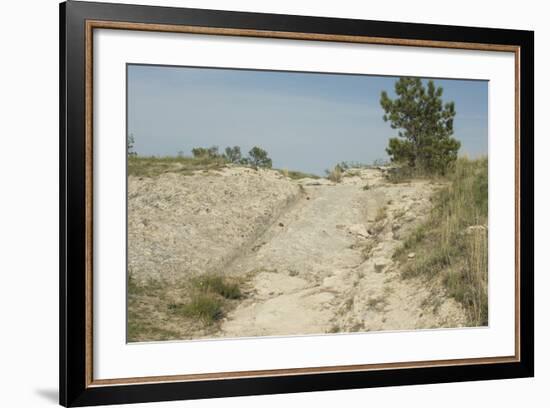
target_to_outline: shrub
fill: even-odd
[[[240,163],[242,158],[240,146],[235,146],[233,147],[226,147],[224,157],[228,162],[233,163]]]
[[[249,151],[249,155],[248,162],[249,164],[255,167],[270,168],[272,167],[272,161],[269,157],[267,151],[264,150],[257,146],[255,146]]]
[[[220,157],[220,155],[218,151],[219,150],[218,146],[212,146],[208,148],[201,147],[197,147],[192,149],[192,153],[195,158],[216,158]]]

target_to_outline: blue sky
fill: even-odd
[[[340,161],[371,163],[374,159],[388,159],[385,150],[389,138],[397,135],[389,123],[383,121],[383,111],[379,103],[380,94],[384,89],[392,95],[396,77],[336,74],[175,67],[144,65],[128,65],[128,132],[134,135],[136,152],[141,155],[173,156],[182,151],[189,156],[193,147],[218,145],[222,151],[226,146],[240,145],[243,153],[256,145],[266,149],[273,160],[274,167],[309,172],[321,175]],[[462,144],[460,153],[474,157],[487,154],[488,134],[488,81],[479,81],[434,79],[435,85],[444,87],[443,101],[454,101],[457,113],[454,124],[455,136]]]

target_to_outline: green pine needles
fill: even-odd
[[[453,121],[456,113],[453,102],[443,103],[442,98],[443,88],[435,86],[431,79],[425,87],[420,78],[401,77],[395,84],[396,99],[391,99],[384,90],[381,94],[380,103],[385,112],[384,120],[390,122],[392,129],[399,129],[397,138],[391,138],[386,150],[393,162],[407,165],[414,169],[445,174],[448,169],[456,160],[460,142],[452,137],[453,133]]]

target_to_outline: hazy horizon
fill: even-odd
[[[285,168],[321,175],[340,161],[370,163],[377,159],[388,159],[385,149],[389,138],[397,136],[397,130],[391,129],[390,122],[383,122],[383,111],[379,103],[380,94],[384,89],[393,97],[394,84],[398,77],[358,75],[159,66],[129,64],[128,69],[128,119],[127,130],[135,139],[134,151],[143,156],[176,156],[180,151],[189,156],[193,147],[219,146],[221,152],[228,146],[239,145],[244,156],[254,146],[259,146],[268,151],[275,168]],[[462,144],[459,154],[474,157],[488,154],[488,81],[434,79],[435,85],[443,87],[443,102],[454,101],[457,114],[454,123],[455,136]]]

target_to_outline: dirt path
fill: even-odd
[[[379,169],[358,170],[355,176],[345,177],[340,185],[303,179],[304,198],[289,211],[282,215],[250,249],[245,255],[233,261],[227,273],[242,276],[251,276],[246,289],[247,297],[223,321],[219,335],[225,337],[265,336],[379,330],[414,329],[465,325],[466,319],[461,306],[446,296],[441,286],[435,283],[428,287],[425,282],[413,279],[403,280],[390,256],[407,232],[420,222],[430,209],[429,198],[435,186],[421,181],[408,184],[386,184]]]

